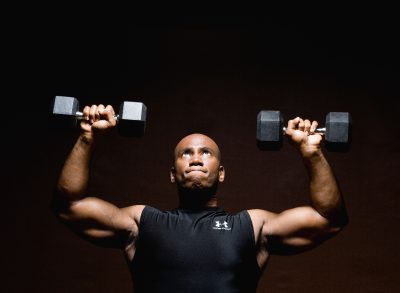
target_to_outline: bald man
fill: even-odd
[[[338,233],[347,222],[347,216],[339,189],[331,169],[320,148],[321,136],[314,133],[318,123],[297,117],[287,123],[286,135],[302,156],[310,178],[310,206],[303,206],[276,213],[264,210],[244,210],[236,214],[228,214],[218,206],[217,190],[218,184],[224,181],[225,170],[221,163],[221,154],[217,144],[208,136],[201,134],[192,134],[185,137],[177,144],[174,153],[174,163],[170,173],[171,182],[176,184],[179,198],[179,207],[171,211],[162,211],[146,205],[136,205],[120,208],[99,198],[86,196],[92,150],[99,135],[115,127],[114,111],[111,105],[85,106],[83,113],[85,119],[81,123],[81,133],[62,169],[53,199],[53,210],[61,220],[82,237],[98,245],[122,249],[126,255],[133,280],[135,292],[255,292],[260,275],[271,254],[292,254],[314,247]]]

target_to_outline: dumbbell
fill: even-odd
[[[118,132],[124,136],[135,137],[139,137],[143,135],[145,131],[147,111],[147,107],[141,102],[124,101],[120,105],[119,110],[119,114],[114,116],[117,121]],[[51,108],[52,126],[58,130],[62,130],[75,129],[79,121],[83,119],[83,113],[79,111],[79,102],[77,98],[65,96],[56,96],[53,100]]]
[[[316,129],[315,133],[319,133],[325,135],[325,146],[330,151],[345,151],[350,147],[351,137],[352,120],[350,114],[347,112],[331,112],[326,115],[325,127]],[[283,136],[285,133],[286,129],[283,125],[283,114],[279,111],[264,110],[259,112],[257,119],[257,138],[258,146],[263,149],[277,149],[282,146]]]

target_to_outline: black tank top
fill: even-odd
[[[136,253],[130,265],[134,285],[135,293],[152,292],[196,293],[194,292],[211,293],[255,292],[260,274],[256,259],[256,248],[252,223],[247,210],[231,216],[219,208],[208,208],[197,211],[179,209],[165,212],[146,206],[143,211],[140,221],[139,236],[136,243]]]

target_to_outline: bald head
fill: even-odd
[[[212,206],[216,206],[216,193],[218,184],[224,181],[225,176],[225,172],[224,168],[221,164],[221,156],[219,148],[213,139],[203,134],[195,133],[184,137],[178,143],[175,148],[174,155],[174,161],[173,166],[170,171],[170,182],[176,184],[180,199],[180,206],[187,206],[196,207]]]
[[[221,164],[221,156],[219,148],[213,139],[205,135],[196,133],[187,136],[179,141],[175,148],[174,155],[174,162],[170,172],[171,182],[177,184],[180,194],[192,193],[193,191],[200,192],[208,198],[211,196],[214,197],[219,182],[223,182],[225,175],[224,167]]]
[[[208,148],[213,151],[214,155],[218,158],[219,161],[221,161],[221,153],[218,146],[214,140],[207,136],[203,134],[198,133],[194,133],[186,136],[179,141],[175,148],[174,153],[174,161],[175,161],[178,155],[184,150],[188,148],[195,147],[203,147]]]

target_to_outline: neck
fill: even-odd
[[[192,190],[194,189],[186,190],[181,189],[178,191],[179,195],[179,208],[190,209],[199,209],[207,207],[218,207],[218,200],[214,192],[211,192],[207,190]]]

